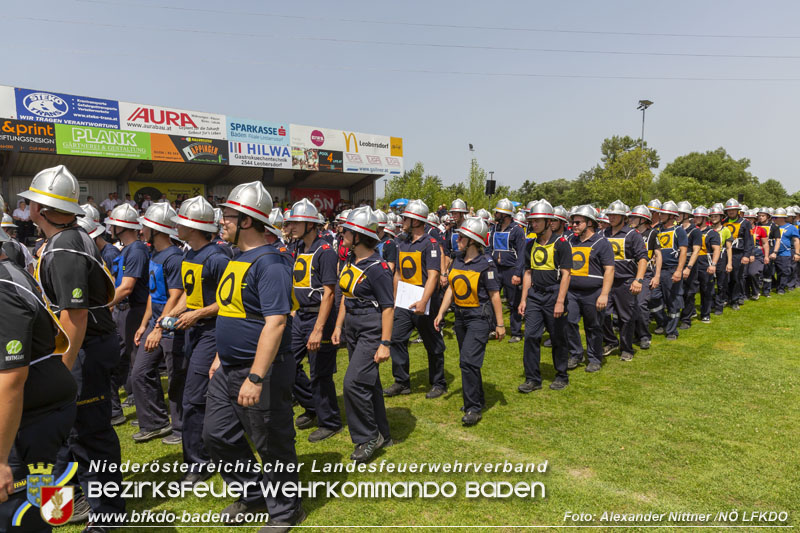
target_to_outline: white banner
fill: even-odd
[[[354,132],[347,132],[343,132],[345,147],[344,152],[356,153],[362,155],[366,155],[391,156],[390,146],[391,145],[389,136],[376,135]]]
[[[292,169],[292,162],[291,153],[288,146],[280,146],[252,143],[237,142],[229,141],[229,164],[235,166],[244,166],[268,168],[283,168]]]
[[[119,102],[119,113],[120,129],[131,131],[146,131],[156,133],[202,137],[214,139],[226,139],[227,128],[226,119],[224,115],[131,103],[125,102]]]
[[[384,175],[399,175],[403,173],[403,159],[399,157],[351,153],[345,153],[343,159],[343,172],[362,173]]]
[[[16,111],[15,94],[14,88],[12,87],[0,85],[0,117],[5,118],[16,119],[17,117]]]
[[[340,130],[309,126],[290,124],[290,135],[292,147],[307,149],[319,149],[339,151],[345,151],[344,132]]]

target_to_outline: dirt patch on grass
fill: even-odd
[[[573,468],[568,470],[567,469],[567,474],[572,477],[578,479],[590,479],[595,477],[595,472],[589,468]]]
[[[719,350],[736,353],[737,355],[746,356],[750,355],[744,349],[745,344],[742,342],[738,342],[727,340],[722,340],[714,343],[713,348],[715,350]]]

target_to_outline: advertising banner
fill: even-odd
[[[158,161],[222,164],[227,164],[228,160],[227,142],[217,139],[178,136],[158,134],[150,134],[152,159]]]
[[[246,143],[255,143],[279,146],[289,146],[289,129],[288,124],[283,123],[259,121],[227,117],[227,139],[230,141],[236,141]]]
[[[320,189],[292,188],[291,193],[292,202],[300,201],[303,198],[307,198],[316,206],[319,211],[328,215],[333,212],[341,200],[340,191],[337,189]]]
[[[203,137],[213,139],[225,139],[227,128],[224,115],[138,104],[123,102],[119,102],[119,120],[121,129],[135,131],[143,131],[166,134]]]
[[[376,155],[387,156],[391,155],[391,144],[390,137],[385,136],[343,131],[342,134],[344,142],[344,151],[364,155]]]
[[[13,87],[0,85],[0,117],[5,118],[16,118],[16,112],[15,93]]]
[[[0,150],[17,150],[22,152],[43,153],[56,153],[56,145],[55,128],[53,124],[3,119],[0,122]]]
[[[71,125],[119,129],[119,107],[117,101],[58,93],[16,88],[15,93],[17,119],[56,123]]]
[[[367,155],[352,153],[344,153],[344,172],[363,173],[385,175],[398,175],[403,173],[403,165],[402,158],[389,156]]]
[[[178,195],[186,194],[189,198],[200,195],[206,197],[205,185],[201,184],[187,183],[143,182],[139,182],[129,181],[128,186],[132,199],[140,204],[144,198],[145,193],[149,195],[152,201],[157,201],[164,194],[169,201],[175,200]]]
[[[150,135],[146,133],[133,132],[99,128],[75,126],[63,124],[55,124],[57,154],[136,159],[151,159],[150,142]]]
[[[318,150],[314,149],[307,149],[296,147],[292,147],[291,151],[292,159],[292,168],[299,170],[319,170],[319,157]]]
[[[391,145],[390,150],[390,155],[396,157],[403,157],[403,139],[396,137],[390,137],[390,141]]]
[[[288,146],[279,146],[253,143],[237,142],[229,141],[228,146],[230,159],[229,164],[233,166],[247,166],[269,168],[281,168],[292,169],[292,159],[291,152]]]
[[[313,149],[323,149],[340,151],[345,152],[344,132],[341,130],[291,124],[290,129],[291,146],[294,148]]]
[[[343,168],[343,153],[340,151],[318,150],[318,166],[320,171],[342,172]]]

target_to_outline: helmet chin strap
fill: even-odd
[[[244,214],[240,211],[237,212],[236,234],[234,238],[233,245],[238,247],[238,245],[240,234],[240,230],[242,229],[241,224],[243,220],[244,216]]]
[[[40,211],[41,216],[51,225],[58,229],[63,229],[71,227],[76,224],[76,216],[71,221],[64,223],[56,223],[46,216],[49,209],[44,209]]]

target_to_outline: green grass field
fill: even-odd
[[[340,526],[502,526],[495,531],[513,531],[519,526],[592,525],[614,527],[615,523],[599,521],[604,511],[620,513],[719,512],[788,511],[789,519],[779,525],[796,525],[800,501],[800,452],[800,357],[798,353],[800,291],[745,304],[740,312],[727,311],[707,325],[697,322],[674,343],[656,337],[650,351],[639,350],[631,363],[621,363],[617,353],[607,358],[601,373],[587,374],[582,366],[570,373],[570,386],[561,392],[547,389],[553,375],[549,349],[543,349],[544,389],[525,396],[515,390],[522,381],[522,343],[489,342],[483,372],[488,409],[479,425],[467,429],[460,424],[461,388],[456,339],[447,331],[446,369],[450,390],[438,400],[426,400],[427,368],[422,344],[412,344],[412,395],[386,399],[391,431],[399,443],[378,453],[376,461],[402,462],[549,462],[546,474],[311,474],[310,462],[348,462],[352,447],[347,431],[315,445],[306,441],[310,430],[297,431],[298,459],[306,465],[300,481],[454,481],[460,493],[454,498],[416,499],[305,499],[304,505],[309,514],[304,526],[318,526],[319,531],[334,531]],[[541,481],[546,486],[546,498],[464,498],[462,489],[466,481]],[[180,446],[167,447],[158,440],[136,445],[131,438],[134,428],[127,424],[119,428],[123,458],[140,462],[181,460]],[[222,509],[229,501],[194,498],[182,500],[128,500],[128,508],[199,512]],[[593,514],[589,522],[563,521],[567,511]],[[339,351],[338,393],[347,363],[346,351]],[[177,476],[140,474],[126,479],[169,480]],[[383,385],[392,383],[389,363],[382,365]],[[775,525],[740,521],[737,526]],[[672,524],[675,530],[702,522]],[[75,525],[60,531],[81,531]]]

